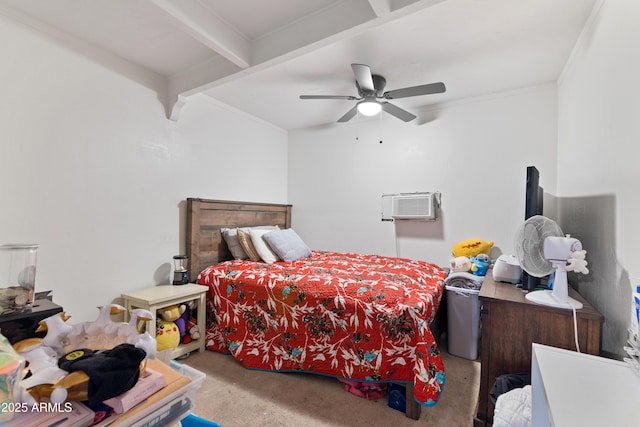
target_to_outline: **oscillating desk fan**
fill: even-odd
[[[574,308],[579,309],[583,307],[582,303],[568,296],[567,265],[575,252],[582,251],[582,245],[580,241],[569,236],[565,236],[556,222],[544,216],[537,215],[531,217],[524,222],[517,231],[514,243],[517,257],[522,268],[530,275],[536,277],[544,277],[555,271],[555,277],[552,290],[533,291],[525,295],[526,299],[539,304],[568,309]],[[585,267],[582,272],[589,272]]]

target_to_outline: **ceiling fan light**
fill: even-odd
[[[365,100],[357,103],[357,109],[360,114],[367,116],[374,116],[381,112],[383,106],[378,102],[374,100]]]

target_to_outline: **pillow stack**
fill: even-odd
[[[249,259],[253,261],[261,261],[267,263],[272,263],[280,260],[288,262],[311,256],[311,250],[292,228],[282,230],[277,226],[256,226],[257,227],[222,228],[221,233],[233,257],[240,260]]]

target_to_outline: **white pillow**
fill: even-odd
[[[278,256],[274,253],[263,239],[263,235],[267,233],[273,231],[266,229],[255,229],[251,228],[250,233],[251,241],[255,250],[263,261],[266,263],[271,263],[275,262],[279,260]]]

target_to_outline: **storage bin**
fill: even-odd
[[[191,382],[188,388],[188,392],[194,401],[195,399],[195,395],[197,391],[201,387],[203,382],[207,375],[198,370],[187,365],[181,363],[174,360],[171,360],[169,364],[171,368],[181,374],[190,378]]]
[[[472,360],[477,359],[478,355],[480,332],[480,310],[479,289],[470,289],[447,285],[446,288],[447,292],[448,340],[448,352],[453,355]]]
[[[206,375],[202,372],[191,367],[172,360],[169,365],[180,374],[189,377],[191,381],[188,386],[176,395],[171,396],[164,401],[158,402],[158,405],[152,407],[136,421],[128,420],[132,422],[131,427],[159,427],[174,426],[183,418],[192,412],[195,406],[196,396],[197,391],[201,387]]]
[[[387,389],[388,395],[388,406],[399,411],[404,413],[406,410],[406,385],[395,383],[388,383]]]
[[[105,427],[109,426],[124,427],[173,427],[177,425],[181,419],[189,415],[193,410],[195,406],[196,396],[198,390],[206,377],[206,374],[189,366],[181,364],[172,360],[169,364],[171,368],[175,370],[182,375],[189,377],[191,381],[188,385],[167,396],[160,400],[159,399],[139,413],[132,417],[121,420],[108,418],[93,427]]]

